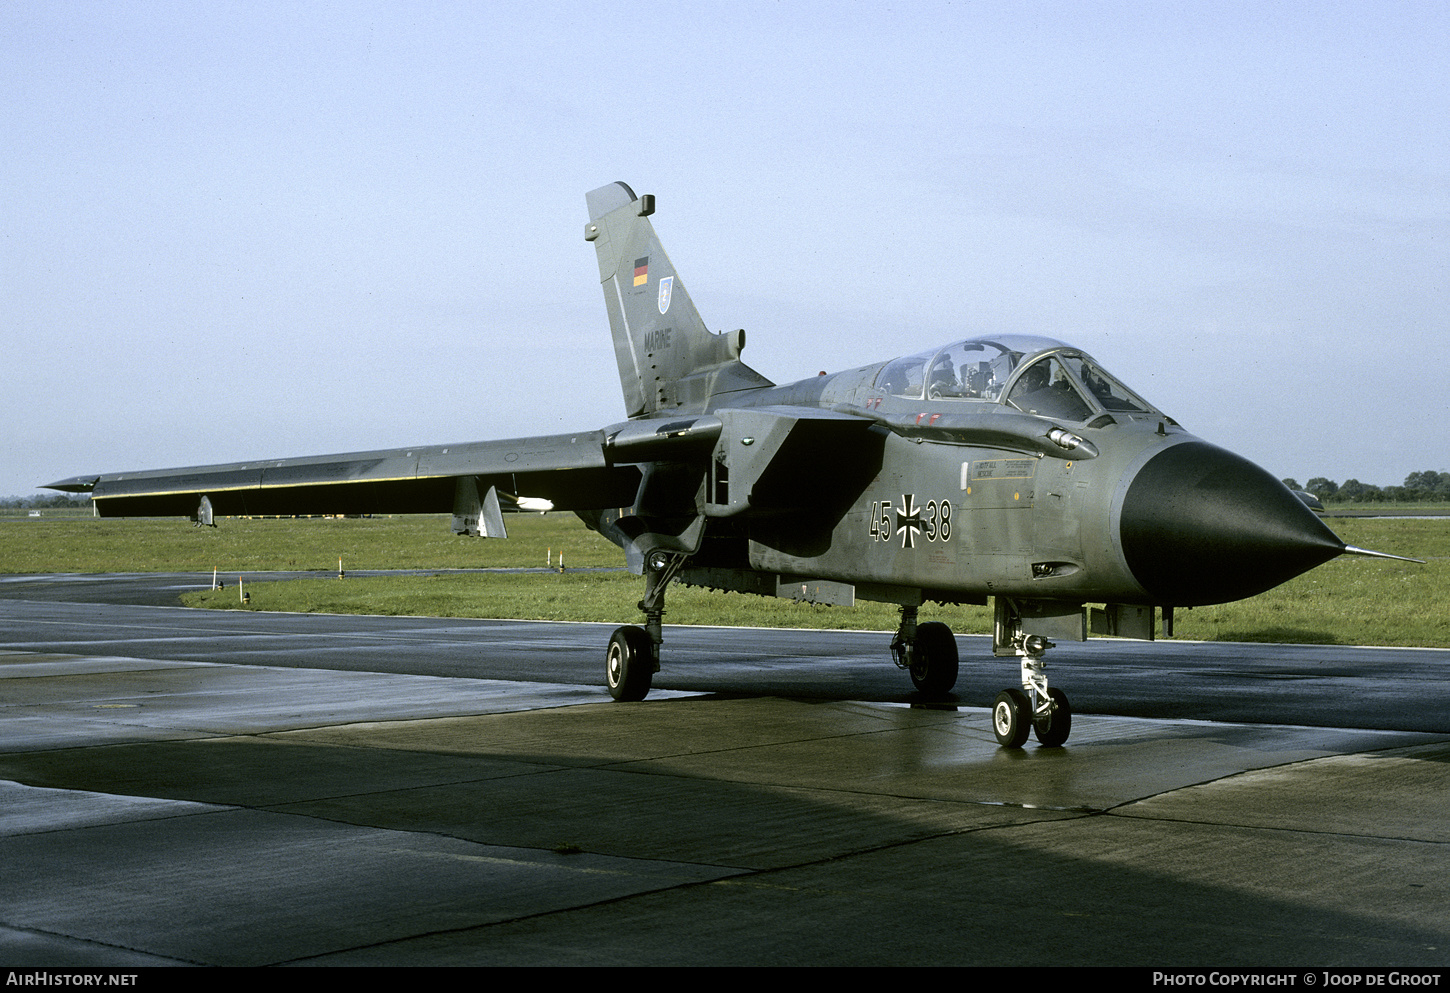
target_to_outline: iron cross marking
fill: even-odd
[[[914,503],[914,494],[903,494],[900,507],[893,508],[896,514],[896,533],[902,537],[903,548],[913,548],[916,536],[922,529],[921,509]]]

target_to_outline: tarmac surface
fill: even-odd
[[[1074,700],[1074,733],[1065,748],[999,749],[985,707],[1017,674],[982,638],[959,637],[964,671],[955,705],[927,705],[886,659],[883,634],[667,628],[664,668],[646,702],[615,705],[601,686],[606,625],[218,612],[144,605],[203,578],[183,577],[2,577],[0,592],[0,963],[8,966],[287,965],[836,965],[1447,966],[1450,954],[1450,651],[1095,641],[1053,651],[1051,676]]]

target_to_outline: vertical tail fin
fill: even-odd
[[[653,196],[638,196],[624,183],[616,182],[586,194],[590,220],[584,237],[595,244],[628,417],[634,418],[667,411],[701,411],[716,394],[773,385],[738,360],[745,341],[743,330],[717,336],[707,330],[647,218],[655,209]]]

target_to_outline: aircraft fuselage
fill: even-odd
[[[714,531],[733,520],[726,531],[744,539],[745,558],[703,548],[699,566],[736,566],[777,578],[776,594],[826,602],[849,602],[856,597],[915,605],[925,601],[984,603],[989,595],[1051,601],[1170,607],[1228,601],[1254,595],[1339,554],[1345,546],[1276,479],[1241,457],[1202,441],[1153,408],[1106,411],[1086,394],[1068,409],[1079,421],[1043,416],[992,401],[897,396],[880,387],[885,363],[796,383],[729,394],[714,414],[721,424],[699,507]],[[1058,354],[1081,355],[1070,347],[1039,339],[1047,350],[1025,355],[1007,388],[1027,374],[1023,369]],[[802,429],[793,415],[804,409],[833,413],[839,420]],[[802,511],[796,493],[815,492],[815,506]],[[728,585],[717,572],[710,585]]]

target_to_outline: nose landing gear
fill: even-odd
[[[1021,615],[1006,597],[997,597],[995,603],[994,655],[1017,655],[1021,660],[1021,689],[1010,688],[997,695],[992,711],[993,731],[1000,745],[1009,748],[1021,748],[1031,731],[1045,748],[1062,746],[1070,735],[1072,712],[1067,696],[1062,690],[1049,687],[1043,655],[1056,645],[1043,636],[1025,633]]]

